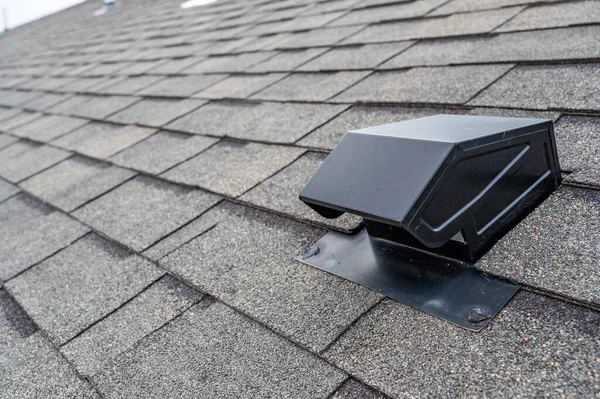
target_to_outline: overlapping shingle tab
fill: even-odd
[[[600,3],[592,0],[555,1],[551,0],[221,0],[207,6],[182,10],[176,0],[127,0],[102,17],[92,17],[102,2],[90,1],[0,35],[0,356],[0,397],[236,397],[321,398],[485,397],[593,397],[600,394],[600,224]],[[329,229],[352,233],[360,226],[360,219],[347,215],[335,220],[323,219],[297,199],[297,194],[346,131],[442,113],[554,119],[564,185],[500,241],[475,266],[526,286],[481,334],[465,331],[349,282],[304,265],[293,259]]]

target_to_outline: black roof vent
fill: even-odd
[[[362,216],[370,233],[424,248],[465,261],[474,262],[517,222],[558,187],[560,176],[551,120],[450,115],[438,115],[419,119],[351,131],[346,134],[300,194],[300,198],[324,217],[333,218],[347,212]],[[411,237],[418,241],[413,243]]]
[[[551,120],[474,116],[439,115],[352,131],[346,134],[301,192],[300,199],[326,218],[334,218],[348,212],[362,216],[367,230],[346,239],[338,233],[330,233],[318,242],[319,251],[302,261],[393,296],[398,296],[397,288],[416,276],[419,284],[431,293],[429,297],[421,291],[413,293],[419,298],[416,304],[403,287],[399,300],[467,327],[474,327],[462,317],[468,314],[462,307],[467,306],[481,308],[481,302],[491,299],[478,297],[465,303],[444,304],[436,311],[425,309],[424,302],[440,295],[449,280],[470,275],[461,287],[459,296],[466,297],[464,285],[477,284],[483,281],[473,268],[460,263],[474,263],[502,236],[554,191],[560,183],[559,167]],[[498,280],[492,283],[507,288],[500,298],[493,299],[492,314],[499,310],[518,288],[510,283]],[[450,269],[440,266],[440,256],[458,261]],[[399,256],[398,260],[391,259],[389,253],[405,253],[419,250],[420,256]],[[353,279],[348,273],[353,268],[369,267]],[[454,318],[447,316],[449,305],[461,308]],[[358,255],[359,247],[371,254],[367,259]],[[338,267],[326,261],[327,256],[338,259]],[[421,266],[417,268],[409,259],[418,259]],[[410,276],[402,275],[397,265],[406,272],[410,269]],[[438,273],[431,271],[435,264],[442,268]],[[428,274],[432,281],[425,281]]]

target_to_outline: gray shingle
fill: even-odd
[[[337,219],[325,219],[303,203],[298,197],[301,190],[316,172],[325,158],[326,154],[307,153],[278,173],[260,184],[239,198],[240,200],[303,220],[319,223],[342,231],[353,231],[361,222],[361,218],[354,215],[346,214]]]
[[[465,14],[456,14],[445,17],[405,21],[373,25],[344,41],[344,43],[366,43],[396,41],[414,39],[455,36],[484,33],[489,32],[521,11],[522,7],[509,8]]]
[[[414,43],[407,41],[407,42],[395,43],[373,44],[358,46],[337,47],[317,58],[298,68],[299,71],[317,71],[340,70],[367,69],[372,69],[396,54],[404,50]]]
[[[222,81],[215,84],[210,87],[195,94],[193,97],[214,99],[227,98],[246,98],[260,91],[266,87],[282,79],[287,74],[279,73],[271,73],[269,74],[231,76]]]
[[[380,299],[379,295],[367,289],[292,260],[297,255],[319,238],[324,232],[283,218],[247,208],[243,213],[234,215],[221,221],[212,229],[161,259],[160,264],[194,284],[203,291],[211,294],[314,351],[321,351],[356,318]]]
[[[126,67],[116,72],[116,75],[121,76],[132,76],[139,75],[152,70],[156,67],[163,64],[166,61],[162,60],[157,60],[153,61],[137,61],[130,64]],[[169,60],[166,62],[175,62],[175,60]]]
[[[88,228],[68,217],[58,212],[54,212],[47,207],[21,194],[11,198],[0,204],[0,238],[4,249],[0,253],[0,279],[6,280],[68,245],[88,232]]]
[[[100,398],[89,384],[80,378],[63,357],[55,350],[42,333],[37,333],[26,339],[14,340],[11,345],[5,347],[0,350],[2,374],[0,381],[0,391],[4,399],[21,398],[84,398],[88,399],[95,398]]]
[[[8,132],[16,127],[21,125],[32,121],[42,116],[42,114],[37,112],[22,111],[18,114],[10,118],[0,122],[0,131],[4,132]]]
[[[5,120],[13,117],[16,116],[22,112],[20,109],[10,108],[6,108],[0,107],[0,121],[4,121]]]
[[[18,127],[12,130],[11,133],[17,136],[28,138],[32,140],[47,142],[72,131],[88,123],[88,120],[78,118],[56,115],[46,115],[26,124]]]
[[[11,182],[15,183],[27,178],[71,156],[71,153],[52,147],[43,145],[29,144],[30,149],[13,157],[8,161],[0,163],[0,176]]]
[[[572,109],[595,110],[600,109],[600,64],[581,64],[577,65],[519,66],[478,95],[470,104],[527,108],[534,109]],[[520,87],[527,87],[527,90],[521,90]]]
[[[322,46],[330,46],[338,43],[361,30],[365,26],[350,26],[346,27],[341,27],[321,29],[317,29],[306,32],[302,32],[294,34],[283,40],[277,42],[274,46],[278,49],[287,49],[306,48]]]
[[[600,337],[597,333],[598,313],[590,310],[550,298],[523,292],[518,294],[498,316],[482,331],[476,334],[394,301],[386,300],[349,329],[347,333],[326,352],[326,357],[361,380],[394,397],[410,397],[417,396],[446,397],[462,396],[535,397],[541,393],[558,394],[568,397],[592,397],[599,386],[594,376],[598,374],[597,349]]]
[[[480,108],[474,108],[467,112],[468,115],[491,116],[518,118],[547,119],[551,119],[554,121],[558,120],[561,115],[561,112],[546,112],[523,110],[514,109],[494,108],[486,108],[482,107]]]
[[[20,140],[19,139],[15,137],[11,136],[7,134],[0,134],[0,150],[13,144]]]
[[[19,106],[23,104],[36,98],[40,94],[37,92],[9,90],[11,91],[7,91],[0,96],[0,105],[15,107]]]
[[[74,212],[75,217],[105,234],[137,251],[143,250],[184,224],[188,222],[218,202],[219,198],[214,195],[195,190],[173,185],[146,177],[137,177],[123,185],[88,204]]]
[[[246,207],[224,200],[198,217],[144,251],[144,255],[156,261],[212,228],[223,220],[233,216],[242,214],[246,211]]]
[[[292,71],[301,65],[325,52],[327,49],[314,48],[312,49],[284,51],[280,51],[273,57],[252,67],[249,71],[256,72],[267,72]]]
[[[30,337],[38,331],[37,327],[20,306],[5,289],[0,288],[0,342],[1,346],[0,353],[10,345],[27,338]]]
[[[333,73],[299,73],[293,74],[260,92],[251,98],[285,101],[325,101],[348,88],[368,75],[368,72],[335,72]]]
[[[145,99],[109,117],[109,121],[128,124],[135,124],[160,127],[181,116],[197,108],[206,103],[205,101],[190,99],[179,100],[165,99]]]
[[[331,398],[332,399],[385,399],[388,397],[383,394],[372,389],[359,382],[354,379],[349,379],[339,388]]]
[[[432,68],[416,68],[403,72],[377,72],[367,78],[335,98],[334,101],[353,102],[361,101],[366,102],[424,103],[433,103],[462,104],[466,102],[509,70],[513,65],[476,65],[471,66],[442,67]]]
[[[97,235],[90,234],[8,282],[6,286],[36,323],[46,332],[54,343],[63,344],[94,323],[110,313],[136,295],[164,273],[150,262],[141,257],[127,252]]]
[[[218,141],[218,139],[200,136],[169,132],[160,132],[110,158],[113,163],[130,168],[143,171],[152,174],[159,174],[181,162],[195,155],[204,150]]]
[[[202,298],[202,294],[169,276],[165,276],[113,313],[93,326],[61,348],[61,352],[75,365],[80,373],[91,376],[95,374],[106,366],[112,360],[133,347],[135,343],[185,311]]]
[[[459,12],[467,12],[483,10],[518,5],[523,5],[531,3],[538,3],[540,0],[452,0],[432,12],[431,15],[444,15]],[[545,0],[545,2],[551,2],[557,0]]]
[[[102,88],[99,92],[104,93],[130,95],[142,90],[159,82],[163,78],[156,76],[135,76],[129,77],[116,78],[110,83]]]
[[[182,73],[189,74],[197,74],[209,72],[215,73],[236,72],[244,72],[253,66],[273,56],[274,53],[270,52],[258,52],[254,53],[247,53],[236,55],[221,56],[208,58],[202,62],[182,71]]]
[[[113,75],[120,70],[128,66],[130,64],[126,62],[117,62],[113,63],[107,63],[97,64],[95,67],[85,70],[86,71],[80,75],[82,76],[102,76]]]
[[[166,126],[171,129],[200,134],[207,134],[219,136],[227,136],[242,139],[282,143],[293,143],[317,127],[339,114],[348,107],[342,105],[308,104],[261,103],[212,102]]]
[[[204,152],[166,172],[162,176],[170,180],[200,187],[233,197],[240,195],[290,163],[305,151],[299,148],[249,143],[240,143],[223,141]]]
[[[597,44],[597,38],[600,33],[600,26],[584,26],[578,27],[503,34],[477,38],[424,41],[417,44],[384,64],[380,68],[385,69],[404,68],[414,66],[426,66],[489,62],[526,61],[567,60],[600,58],[600,48]]]
[[[217,398],[234,397],[257,397],[304,398],[325,397],[344,380],[345,374],[305,351],[293,345],[261,326],[220,303],[206,306],[201,302],[179,318],[145,340],[133,350],[120,357],[104,372],[94,379],[102,394],[109,398],[127,398],[138,395],[147,398],[203,397]]]
[[[357,25],[358,24],[371,24],[384,21],[405,19],[409,18],[413,18],[424,15],[445,2],[445,0],[424,0],[415,2],[408,1],[377,7],[366,8],[352,11],[344,16],[332,22],[329,26]]]
[[[135,97],[119,96],[90,96],[78,95],[51,108],[50,112],[77,116],[100,120],[104,119],[110,115],[131,105],[140,99]]]
[[[588,168],[569,174],[565,177],[563,181],[564,183],[579,186],[596,189],[596,190],[600,189],[600,167],[597,165],[591,168]]]
[[[0,202],[2,202],[7,199],[14,195],[20,191],[18,187],[11,184],[5,181],[0,179]]]
[[[83,78],[79,79],[73,83],[68,85],[61,88],[61,92],[70,93],[97,93],[110,82],[112,82],[113,78],[105,77],[90,77],[88,78]]]
[[[64,161],[57,165],[21,183],[21,187],[47,202],[65,211],[69,212],[127,180],[135,175],[135,172],[80,157],[74,157]]]
[[[593,171],[600,163],[600,149],[597,144],[600,142],[600,118],[591,117],[563,116],[555,126],[555,134],[559,156],[561,169],[572,172],[582,172],[586,170]]]
[[[38,111],[43,111],[51,107],[64,101],[70,97],[64,94],[44,93],[39,93],[39,95],[31,101],[29,101],[23,105],[23,108]]]
[[[498,31],[507,31],[537,29],[583,24],[600,23],[600,6],[597,1],[582,1],[575,2],[566,7],[562,4],[553,4],[529,7],[521,13],[496,30]]]
[[[188,58],[176,59],[162,60],[155,66],[151,69],[147,70],[149,74],[167,75],[172,74],[176,74],[198,63],[205,58],[189,57]]]
[[[168,77],[140,92],[137,94],[144,96],[175,97],[188,97],[197,92],[216,83],[225,77],[222,75],[196,75],[192,76],[186,76]]]
[[[298,142],[299,145],[330,150],[334,148],[345,133],[351,130],[381,125],[400,121],[445,113],[453,113],[454,111],[444,109],[422,108],[375,107],[361,106],[354,106],[331,121],[322,126],[306,137]]]
[[[600,230],[600,191],[581,189],[563,186],[502,239],[478,262],[477,267],[490,273],[503,276],[517,282],[586,302],[600,304],[600,271],[597,266],[600,262],[600,252],[598,248],[598,234]]]
[[[126,126],[106,123],[93,122],[67,135],[61,137],[53,141],[51,144],[65,148],[96,158],[107,158],[122,150],[131,146],[153,134],[157,130],[148,128],[139,127],[131,125]]]
[[[9,160],[32,149],[36,148],[35,144],[23,140],[19,140],[7,146],[0,151],[0,164],[4,164],[9,162]]]

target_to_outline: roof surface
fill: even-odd
[[[600,395],[600,191],[600,62],[600,5],[598,1],[488,0],[283,0],[222,1],[203,7],[180,10],[179,1],[122,0],[117,8],[98,18],[91,15],[102,3],[92,0],[0,36],[0,397],[44,397],[363,398],[446,397],[592,397]],[[348,214],[337,220],[324,220],[297,199],[298,193],[345,131],[443,113],[553,119],[564,182],[560,189],[498,243],[475,267],[522,284],[524,288],[481,333],[472,333],[292,259],[330,229],[348,232],[357,229],[361,220]]]

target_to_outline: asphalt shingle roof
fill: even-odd
[[[89,1],[0,35],[0,397],[163,398],[167,397],[244,398],[565,397],[600,396],[600,24],[600,3],[590,0],[221,0],[204,7],[181,9],[175,0],[124,0],[102,17],[92,15],[102,2]],[[348,214],[333,220],[323,219],[297,199],[298,193],[346,131],[441,113],[546,118],[553,119],[564,185],[501,240],[474,267],[517,282],[525,287],[481,333],[469,332],[359,286],[293,260],[328,230],[354,232],[361,220]]]

